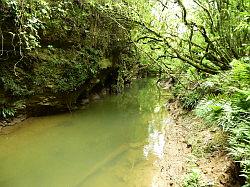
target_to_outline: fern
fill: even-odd
[[[12,108],[2,108],[1,111],[0,115],[1,114],[0,116],[4,117],[2,118],[7,118],[14,117],[15,113],[15,110]]]

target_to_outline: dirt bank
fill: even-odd
[[[160,186],[165,187],[171,186],[176,187],[183,186],[188,187],[195,186],[236,187],[240,187],[238,176],[239,169],[230,157],[225,151],[223,145],[217,145],[217,148],[209,150],[207,149],[214,143],[219,144],[224,144],[224,134],[220,134],[221,138],[217,141],[218,132],[216,132],[210,128],[203,128],[204,125],[201,119],[196,118],[191,114],[180,109],[177,101],[168,105],[168,108],[170,112],[170,116],[166,124],[166,129],[165,138],[166,142],[165,146],[164,157],[159,163],[159,173],[158,178]]]

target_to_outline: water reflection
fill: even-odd
[[[155,161],[163,157],[165,120],[166,114],[164,108],[165,99],[155,86],[155,80],[143,80],[136,84],[127,92],[121,95],[108,97],[101,101],[92,104],[84,110],[76,112],[72,114],[67,114],[37,118],[32,118],[24,122],[25,124],[21,129],[13,133],[0,138],[0,159],[4,162],[1,162],[0,179],[0,186],[7,187],[31,187],[29,186],[42,187],[46,186],[53,187],[67,187],[71,186],[88,187],[126,187],[141,186],[149,187],[156,183],[154,182],[155,170],[159,170],[154,165]]]
[[[160,159],[162,159],[164,155],[165,135],[165,126],[166,124],[163,117],[166,115],[166,111],[165,111],[163,106],[159,106],[159,102],[155,108],[154,106],[154,113],[152,113],[152,120],[148,122],[148,144],[145,145],[143,151],[145,157],[146,157],[147,159],[151,152],[152,153]]]
[[[152,133],[149,134],[148,142],[149,142],[148,144],[144,146],[143,152],[145,157],[148,158],[148,156],[150,153],[151,152],[156,155],[159,159],[163,158],[164,152],[164,146],[165,144],[164,135],[163,133],[159,131],[154,129]]]

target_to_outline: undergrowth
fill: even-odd
[[[199,180],[200,182],[200,174],[199,170],[193,169],[185,178],[183,183],[183,187],[199,187],[200,185]]]
[[[230,155],[238,162],[240,162],[242,174],[246,179],[245,187],[250,185],[250,68],[249,59],[244,59],[240,60],[235,60],[231,63],[232,69],[228,71],[220,73],[216,75],[209,76],[195,72],[191,77],[190,70],[185,73],[186,77],[179,79],[179,83],[174,86],[173,91],[178,96],[185,109],[195,110],[194,111],[196,115],[203,118],[208,125],[216,124],[229,135],[227,149]],[[189,77],[189,79],[185,78]]]

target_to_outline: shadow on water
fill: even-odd
[[[89,105],[86,109],[75,112],[71,114],[63,114],[45,117],[31,118],[25,121],[23,127],[11,134],[0,137],[0,157],[1,161],[0,170],[0,186],[9,187],[27,187],[31,186],[42,187],[46,186],[53,187],[66,187],[70,186],[85,187],[106,187],[114,186],[118,187],[137,186],[152,186],[152,184],[155,168],[154,164],[157,159],[160,159],[163,153],[164,141],[164,119],[166,115],[164,108],[164,93],[159,98],[159,91],[155,85],[156,81],[153,79],[144,79],[134,83],[131,88],[122,94],[114,96],[108,96],[104,99]]]

